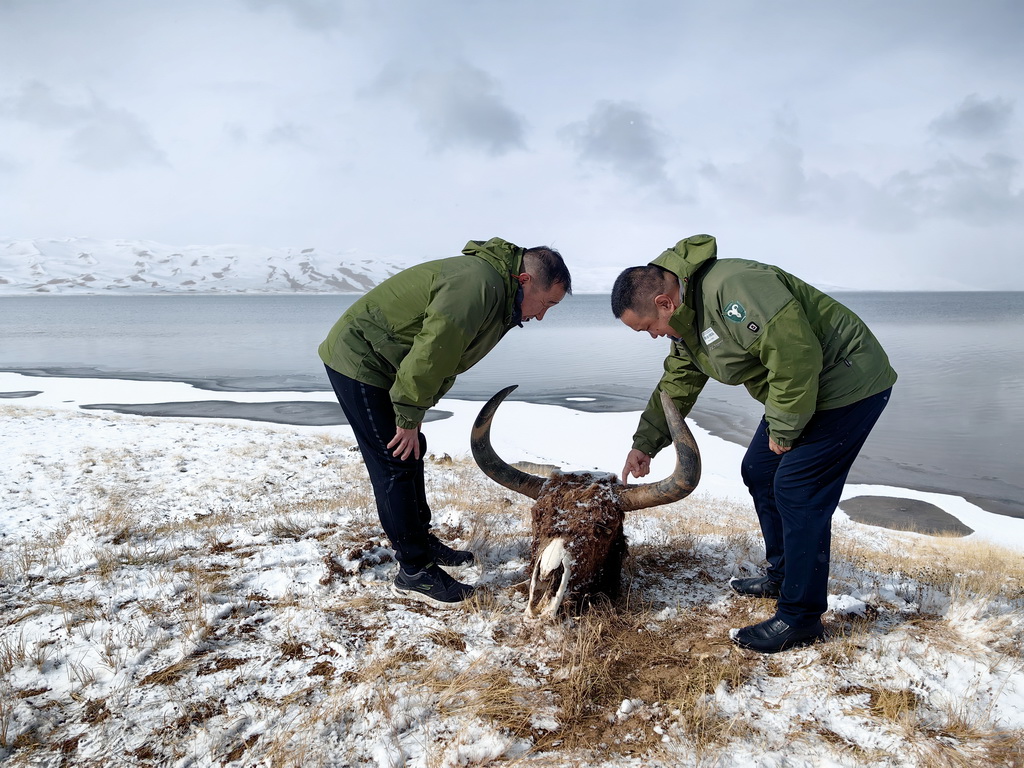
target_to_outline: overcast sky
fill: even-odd
[[[623,267],[646,262],[685,236],[706,231],[719,237],[720,255],[767,260],[827,287],[930,289],[1024,289],[1024,4],[1017,0],[784,1],[582,0],[0,0],[0,238],[143,238],[173,245],[237,243],[276,247],[314,247],[410,261],[456,254],[467,240],[500,236],[526,246],[548,244],[560,249],[574,272],[613,276]]]

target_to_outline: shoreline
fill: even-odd
[[[44,380],[72,379],[125,384],[184,385],[200,392],[232,392],[238,399],[195,397],[159,401],[153,397],[111,398],[74,403],[75,411],[102,411],[159,418],[230,419],[302,427],[345,427],[346,421],[327,387],[280,388],[282,377],[255,377],[265,386],[249,389],[239,385],[248,379],[191,377],[173,378],[169,376],[107,372],[89,368],[38,367],[29,369],[0,369],[0,373]],[[904,493],[859,496],[857,505],[845,500],[843,511],[857,521],[898,530],[910,527],[922,531],[942,531],[951,535],[966,535],[959,521],[931,504],[911,499]],[[526,405],[554,406],[576,413],[635,418],[644,405],[637,398],[603,392],[560,392],[542,397],[524,395],[517,399],[514,394],[508,400]],[[742,416],[712,398],[691,413],[689,419],[710,435],[729,444],[742,455],[747,439]],[[925,483],[885,484],[889,488],[922,493],[958,496],[987,513],[1007,518],[1024,519],[1024,512],[997,499],[970,497]],[[21,386],[0,392],[0,404],[31,403],[44,393],[44,389]],[[431,409],[426,420],[434,425],[453,416],[443,401],[438,408]],[[870,471],[853,472],[847,486],[879,483],[870,479]],[[464,393],[450,393],[448,397],[469,403],[483,403],[487,397]],[[299,396],[292,399],[268,399],[271,394]]]

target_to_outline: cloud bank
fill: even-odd
[[[866,3],[852,8],[802,1],[782,7],[616,0],[586,7],[530,1],[508,4],[271,0],[183,1],[170,6],[103,0],[53,3],[8,2],[0,7],[0,229],[10,238],[100,237],[283,248],[304,245],[410,260],[457,253],[465,241],[498,235],[520,243],[553,243],[584,268],[608,271],[649,260],[680,238],[701,231],[718,235],[723,254],[772,260],[802,276],[849,287],[1024,289],[1022,192],[1024,56],[1016,33],[1024,20],[1019,4],[1002,2],[969,9],[955,2]],[[935,275],[956,273],[957,283],[937,282]],[[974,253],[970,271],[953,268]]]

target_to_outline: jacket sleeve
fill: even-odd
[[[633,447],[653,457],[672,442],[660,397],[662,391],[668,394],[679,409],[684,418],[688,415],[708,379],[707,375],[700,371],[689,359],[679,352],[677,345],[673,343],[673,351],[664,361],[664,373],[641,416],[637,430],[633,438]]]
[[[749,351],[757,355],[767,371],[768,394],[765,403],[765,417],[768,423],[770,436],[780,447],[791,447],[815,412],[818,392],[819,378],[823,365],[821,345],[799,303],[794,299],[787,304],[767,323],[762,334]]]
[[[424,315],[421,328],[415,337],[409,351],[400,364],[390,394],[399,427],[412,428],[422,423],[426,410],[434,405],[452,385],[467,348],[485,325],[493,321],[500,302],[491,298],[486,285],[467,290],[465,285],[456,285],[456,281],[439,278]]]

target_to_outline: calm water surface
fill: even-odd
[[[852,480],[954,493],[975,499],[991,509],[1024,517],[1024,484],[1017,433],[1024,420],[1024,293],[849,293],[835,295],[865,319],[884,345],[900,377],[889,406],[855,466]],[[97,375],[188,380],[212,390],[329,390],[315,347],[355,296],[163,296],[0,297],[0,368],[58,375]],[[543,320],[511,331],[490,356],[459,379],[451,394],[465,399],[484,399],[508,384],[519,383],[515,398],[595,410],[641,410],[659,377],[667,343],[633,332],[611,317],[606,295],[583,295],[570,297]],[[762,412],[743,390],[711,381],[692,414],[698,424],[743,444]]]

